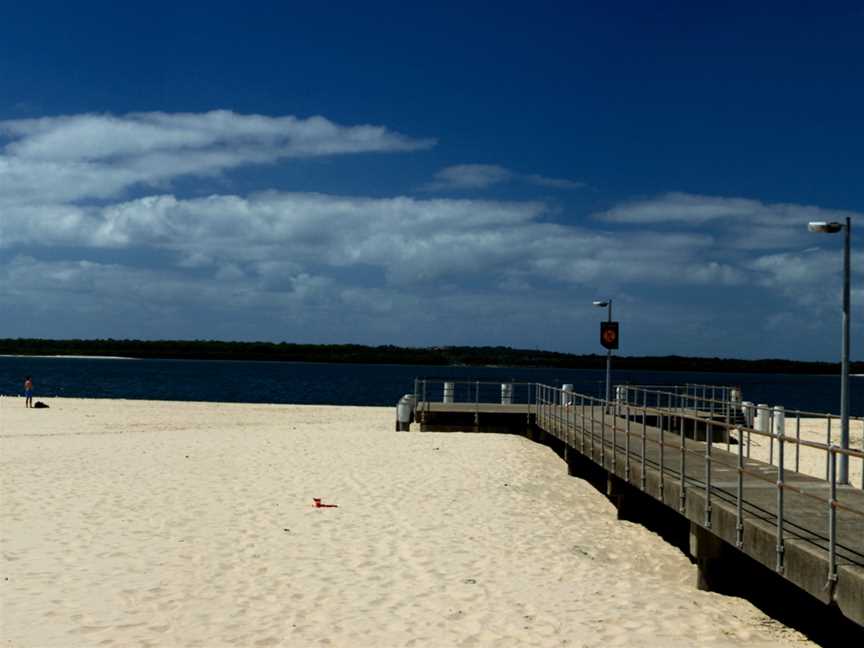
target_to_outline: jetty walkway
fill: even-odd
[[[837,607],[844,616],[864,627],[864,487],[838,482],[837,464],[843,454],[849,463],[864,462],[864,451],[800,439],[800,434],[787,434],[783,412],[758,412],[755,422],[727,387],[696,395],[674,388],[618,387],[615,400],[608,402],[566,389],[532,383],[459,383],[417,379],[410,415],[421,431],[467,431],[517,433],[549,445],[565,460],[569,473],[600,482],[624,519],[649,509],[647,497],[689,525],[689,549],[698,566],[698,587],[705,589],[722,589],[726,580],[734,577],[729,566],[743,554],[765,566],[824,604]],[[784,465],[792,455],[796,466],[800,448],[825,452],[825,479],[801,473]],[[760,437],[771,447],[770,462],[750,458],[751,439]]]

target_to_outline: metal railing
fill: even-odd
[[[419,378],[414,380],[414,394],[417,411],[428,411],[433,403],[449,403],[472,404],[478,407],[482,404],[526,405],[526,410],[536,402],[536,383],[515,381],[464,380],[432,378]]]
[[[776,442],[776,435],[779,431],[786,435],[792,427],[795,436],[794,453],[794,470],[799,473],[801,466],[801,433],[809,427],[824,427],[825,447],[832,445],[839,435],[841,417],[837,414],[791,409],[776,405],[755,404],[742,400],[739,388],[718,386],[711,391],[704,385],[666,386],[640,385],[621,385],[616,388],[617,401],[647,407],[683,410],[692,416],[705,417],[724,422],[741,430],[747,458],[751,458],[752,431],[757,428],[768,441],[767,455],[759,458],[772,465],[778,465],[781,454]],[[864,417],[851,416],[850,421],[850,448],[864,450]],[[824,464],[824,479],[829,480],[830,458],[826,452]],[[864,469],[859,482],[864,489]],[[732,439],[729,435],[726,446],[728,451]]]
[[[710,416],[721,416],[728,420],[733,420],[736,407],[740,408],[741,398],[741,388],[729,386],[689,384],[681,385],[639,385],[623,384],[616,387],[616,400],[624,400],[630,404],[654,407],[674,407],[678,409],[687,409]]]
[[[864,549],[840,543],[836,534],[838,512],[856,516],[864,529],[864,508],[856,508],[839,498],[836,465],[838,455],[845,455],[864,464],[864,452],[856,449],[843,449],[833,443],[822,443],[804,440],[771,427],[769,431],[730,424],[694,413],[681,405],[686,400],[673,400],[662,406],[649,406],[621,401],[607,401],[545,385],[537,385],[536,415],[538,425],[562,439],[613,472],[618,472],[621,467],[619,456],[623,456],[624,479],[632,484],[630,466],[635,461],[641,464],[639,489],[646,490],[646,465],[659,473],[659,499],[663,500],[665,484],[674,479],[678,484],[680,494],[679,511],[685,512],[687,492],[698,488],[705,498],[705,528],[711,528],[712,499],[734,503],[736,514],[736,545],[743,548],[744,518],[755,517],[774,525],[777,537],[776,570],[782,573],[786,536],[793,536],[817,545],[821,542],[826,546],[829,569],[827,580],[829,585],[837,580],[838,550],[845,560],[864,566]],[[828,471],[825,481],[827,497],[823,497],[811,487],[801,487],[787,479],[784,450],[787,443],[826,452]],[[720,429],[728,439],[731,435],[764,437],[778,445],[776,470],[766,472],[761,462],[747,461],[744,455],[745,443],[737,443],[737,453],[713,453],[715,431]],[[825,529],[809,529],[789,520],[785,493],[789,491],[822,503],[827,513],[827,523]],[[772,511],[744,499],[744,475],[776,487],[776,509]],[[712,484],[711,468],[715,464],[734,469],[736,473],[736,486],[730,489]],[[684,432],[685,422],[695,431],[703,429],[705,441],[690,440]],[[702,464],[701,477],[688,475],[688,460]],[[648,458],[646,448],[651,442],[659,448],[656,458]],[[677,462],[668,460],[670,451],[677,454]],[[571,408],[561,404],[563,399],[576,406]],[[597,443],[600,447],[599,459],[595,459]],[[670,391],[669,396],[680,396]]]

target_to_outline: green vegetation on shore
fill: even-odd
[[[151,341],[102,339],[92,340],[0,339],[0,355],[59,355],[118,356],[136,358],[284,361],[303,362],[427,365],[443,366],[447,365],[531,367],[596,368],[606,354],[577,355],[564,353],[503,347],[425,347],[369,346],[349,344],[325,345],[261,342],[190,341],[168,340]],[[739,359],[673,356],[656,356],[640,357],[616,356],[615,365],[619,369],[751,373],[835,374],[839,371],[839,363],[795,361],[780,359],[743,360]],[[864,362],[854,362],[851,367],[852,373],[864,373]]]

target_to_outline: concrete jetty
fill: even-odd
[[[423,399],[434,391],[426,385],[418,393],[414,428],[423,431],[471,431],[521,434],[552,447],[565,461],[570,474],[591,479],[602,488],[618,508],[619,516],[628,520],[658,504],[682,524],[689,524],[689,549],[698,566],[698,587],[723,590],[728,579],[743,577],[731,567],[739,563],[742,555],[758,562],[826,606],[837,608],[846,617],[864,628],[864,489],[821,479],[747,457],[744,438],[765,433],[694,408],[646,406],[597,399],[544,385],[536,385],[530,398],[521,403],[482,402],[478,384],[473,402],[443,402]],[[774,433],[773,443],[794,443],[795,439]],[[851,457],[864,462],[864,453],[852,450]],[[836,459],[838,450],[825,447]]]

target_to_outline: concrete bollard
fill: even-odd
[[[415,415],[417,407],[417,402],[415,394],[406,394],[399,400],[404,400],[409,403],[410,409],[410,420],[412,423],[415,419]]]
[[[397,405],[397,410],[396,431],[409,431],[412,414],[413,396],[405,395],[400,400]]]
[[[772,432],[774,436],[779,436],[785,434],[785,410],[784,406],[774,406],[773,411],[773,428]]]
[[[454,403],[455,383],[453,382],[443,382],[443,403]]]
[[[771,431],[772,435],[771,440],[771,446],[769,452],[769,463],[774,464],[774,438],[779,436],[785,434],[785,408],[782,406],[773,406],[772,427]],[[778,440],[778,466],[779,464],[779,456],[780,450],[783,446]]]
[[[510,383],[501,383],[501,404],[512,404],[513,400],[513,385]]]
[[[569,406],[573,404],[573,398],[574,384],[563,384],[562,387],[561,400],[561,404],[565,406]]]
[[[754,429],[765,433],[769,433],[770,415],[770,406],[767,404],[761,403],[756,406],[756,413],[754,425]]]

